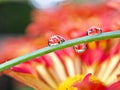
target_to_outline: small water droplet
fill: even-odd
[[[51,46],[53,46],[64,42],[65,41],[63,37],[58,35],[54,35],[51,37],[50,38],[48,42],[48,45]]]
[[[73,50],[74,48],[75,52],[80,53],[85,51],[87,47],[87,45],[85,44],[80,44],[73,46]]]
[[[89,35],[94,35],[101,34],[102,33],[102,29],[98,27],[91,27],[88,31],[88,35],[91,36]]]

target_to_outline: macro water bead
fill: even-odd
[[[51,37],[50,38],[48,42],[48,46],[53,46],[64,42],[65,41],[63,37],[58,35],[54,35]]]
[[[101,34],[102,33],[102,29],[98,27],[91,27],[88,31],[88,35],[91,36],[89,35],[94,35]]]
[[[75,52],[80,53],[85,51],[87,47],[86,46],[88,45],[84,44],[79,44],[74,46],[73,45],[73,50],[74,48]]]

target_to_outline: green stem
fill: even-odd
[[[53,46],[43,48],[30,53],[23,56],[21,56],[17,58],[11,60],[0,65],[0,71],[6,70],[7,69],[11,67],[26,61],[30,60],[39,56],[45,55],[45,54],[56,51],[56,50],[60,50],[65,48],[73,46],[77,44],[86,43],[93,41],[102,40],[114,38],[116,38],[120,37],[120,31],[113,31],[111,32],[106,32],[101,34],[89,36],[82,37],[66,41],[60,44]]]

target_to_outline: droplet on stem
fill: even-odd
[[[50,38],[48,42],[48,46],[53,46],[64,42],[65,41],[63,37],[58,35],[54,35],[51,37]]]
[[[87,44],[83,44],[85,43],[81,44],[80,44],[73,46],[73,49],[76,51],[74,52],[80,53],[85,51],[87,47]]]
[[[101,34],[102,33],[102,29],[98,27],[91,27],[88,31],[88,35],[91,36],[89,35],[94,35]]]

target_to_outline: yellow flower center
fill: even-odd
[[[95,77],[93,76],[90,75],[92,74],[89,74],[85,76],[83,75],[77,75],[73,77],[67,78],[64,82],[59,85],[58,90],[105,90],[106,88],[106,86],[99,80]]]

